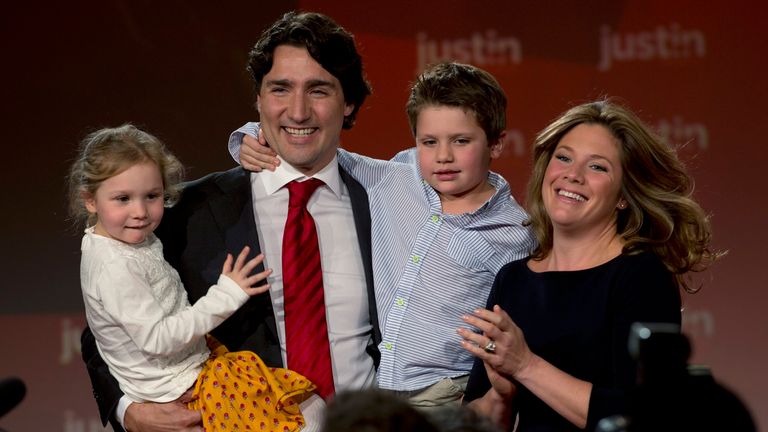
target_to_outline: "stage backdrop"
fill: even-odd
[[[705,285],[699,294],[685,297],[684,330],[694,341],[694,362],[709,365],[718,380],[742,397],[763,429],[768,427],[768,326],[764,315],[768,297],[763,249],[766,243],[765,140],[767,82],[765,13],[758,3],[647,0],[573,1],[331,1],[233,2],[104,0],[75,2],[18,2],[5,6],[1,17],[3,157],[2,272],[5,278],[0,295],[0,377],[19,376],[28,384],[28,395],[21,405],[0,420],[0,426],[12,432],[41,430],[86,431],[101,430],[78,345],[84,319],[78,274],[81,229],[66,222],[63,178],[79,139],[94,128],[133,122],[160,136],[179,155],[193,177],[233,166],[224,148],[229,131],[254,117],[252,88],[245,70],[247,51],[266,25],[291,8],[326,12],[355,34],[375,93],[362,108],[357,126],[342,136],[346,148],[383,159],[412,144],[403,109],[409,83],[428,63],[453,59],[482,67],[496,75],[509,96],[507,151],[492,167],[508,179],[517,198],[522,201],[530,168],[531,144],[536,132],[565,109],[577,103],[606,96],[619,97],[679,148],[696,180],[696,196],[712,216],[716,247],[729,250],[728,256],[700,279]]]

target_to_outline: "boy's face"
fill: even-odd
[[[491,159],[499,157],[501,153],[503,135],[498,141],[489,146],[485,132],[476,121],[474,113],[458,107],[446,106],[429,106],[422,109],[417,117],[416,128],[416,142],[420,169],[423,179],[439,193],[445,211],[447,201],[464,201],[481,205],[493,194],[493,189],[487,182],[487,176]],[[474,210],[475,207],[465,211]]]

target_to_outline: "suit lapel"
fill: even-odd
[[[368,196],[362,185],[358,182],[343,169],[339,166],[340,175],[349,192],[357,236],[363,261],[368,298],[370,318],[373,330],[373,345],[368,347],[369,354],[373,357],[376,367],[378,367],[380,355],[377,347],[381,339],[380,329],[378,323],[378,314],[375,299],[372,265],[371,244],[371,220]]]
[[[247,245],[251,248],[249,257],[253,257],[261,253],[258,234],[255,224],[253,201],[249,172],[242,169],[234,169],[217,179],[216,183],[223,193],[215,198],[208,201],[208,206],[222,238],[227,251],[235,256]],[[263,294],[252,297],[238,312],[246,315],[255,314],[263,318],[264,323],[271,334],[271,340],[278,341],[278,335],[270,294]],[[253,271],[258,272],[264,271],[264,267],[262,263]],[[276,363],[274,359],[270,364],[279,364],[283,362],[279,356]]]
[[[250,186],[250,176],[244,169],[230,171],[216,180],[216,184],[222,190],[222,194],[208,201],[209,208],[220,234],[224,240],[225,245],[228,251],[234,254],[238,253],[246,245],[250,246],[254,254],[260,253],[260,249],[253,212],[252,196]]]

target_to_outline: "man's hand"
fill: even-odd
[[[203,432],[202,419],[200,412],[190,410],[181,401],[177,400],[166,403],[131,403],[128,407],[125,414],[124,421],[125,429],[129,432],[169,432],[173,431],[190,432]]]
[[[281,161],[276,157],[276,153],[270,148],[264,137],[263,133],[259,132],[259,137],[255,138],[249,135],[244,136],[240,149],[240,163],[245,169],[256,172],[260,172],[263,169],[274,171]]]

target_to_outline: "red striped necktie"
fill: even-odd
[[[303,182],[293,181],[287,185],[289,192],[289,207],[284,232],[282,254],[287,367],[307,377],[317,386],[319,395],[326,398],[334,394],[334,386],[327,327],[321,264],[317,233],[314,220],[306,208],[309,199],[315,191],[323,182],[316,179],[310,179]]]

